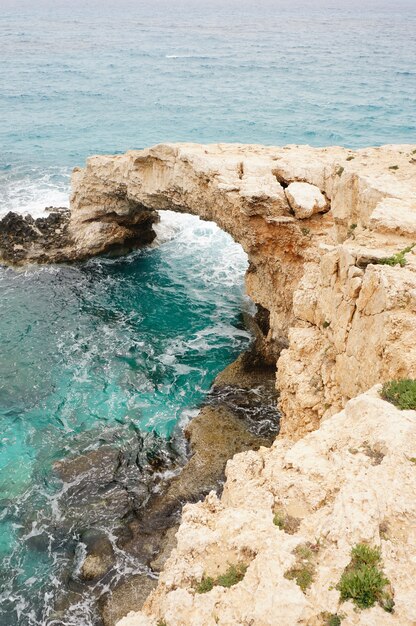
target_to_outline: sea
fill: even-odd
[[[416,143],[416,0],[0,0],[0,217],[11,211],[41,216],[47,206],[69,206],[70,173],[91,154],[118,153],[163,142],[231,142],[276,145],[307,143],[314,146],[339,145],[354,148],[391,143]],[[176,459],[187,455],[180,432],[202,403],[215,376],[249,345],[251,338],[242,318],[253,306],[243,292],[247,258],[240,246],[213,224],[167,211],[162,214],[153,245],[120,258],[97,258],[81,263],[14,269],[0,267],[0,626],[95,626],[100,623],[96,605],[97,590],[76,587],[83,553],[82,533],[92,520],[79,506],[66,506],[72,479],[56,473],[57,464],[117,445],[126,453],[162,455],[173,473]],[[93,523],[112,539],[119,520],[99,510]],[[119,555],[120,576],[144,571],[142,562]],[[106,594],[119,577],[115,576],[98,591]]]

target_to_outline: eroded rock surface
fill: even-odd
[[[324,421],[319,429],[296,443],[286,438],[278,437],[272,447],[238,454],[227,466],[227,480],[221,499],[212,492],[202,503],[186,505],[177,537],[177,545],[160,576],[158,587],[149,597],[140,613],[131,614],[119,622],[117,626],[154,626],[161,623],[171,626],[235,626],[241,624],[264,626],[324,625],[329,615],[344,615],[345,626],[362,625],[410,626],[415,623],[414,580],[416,573],[416,411],[400,411],[379,397],[379,385],[368,392],[348,402],[344,410]],[[361,542],[380,547],[384,572],[390,582],[394,603],[394,613],[386,612],[380,605],[358,611],[351,601],[341,602],[336,586],[350,558],[351,547]],[[215,577],[224,572],[229,564],[242,562],[249,566],[243,580],[230,588],[216,586],[208,593],[198,593],[196,588],[203,575]],[[296,562],[296,548],[308,546],[313,571],[311,584],[304,591],[287,574]]]
[[[90,157],[85,168],[74,171],[70,229],[74,243],[74,254],[84,256],[102,251],[114,241],[109,229],[111,220],[138,223],[143,218],[151,221],[154,211],[166,209],[189,212],[214,221],[240,243],[249,256],[250,265],[246,277],[247,292],[262,310],[268,312],[266,334],[261,348],[269,362],[277,361],[277,383],[284,415],[283,432],[297,438],[319,426],[322,417],[339,411],[348,400],[379,382],[405,375],[416,376],[415,269],[416,257],[412,251],[407,253],[407,267],[380,265],[379,261],[411,246],[416,238],[416,173],[415,146],[388,146],[353,151],[336,147],[317,149],[306,146],[269,147],[220,144],[216,145],[164,144],[146,150],[129,152],[124,155]]]

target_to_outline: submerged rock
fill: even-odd
[[[157,580],[141,574],[139,574],[128,577],[128,579],[121,582],[110,592],[104,595],[99,602],[99,607],[104,626],[114,626],[124,615],[130,611],[140,610],[149,593],[157,586]]]
[[[80,577],[87,581],[95,580],[102,577],[115,565],[116,561],[113,546],[106,533],[92,529],[81,534],[80,541],[86,545],[86,550],[87,554],[81,566]]]

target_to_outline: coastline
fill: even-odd
[[[283,413],[282,432],[270,451],[246,452],[228,463],[226,488],[221,501],[211,493],[202,504],[185,506],[178,546],[166,563],[157,589],[144,604],[144,611],[120,623],[152,626],[161,620],[168,624],[236,624],[238,620],[257,619],[256,624],[272,624],[275,609],[282,618],[281,624],[323,624],[325,611],[335,615],[339,608],[336,581],[347,564],[352,546],[367,541],[380,547],[394,592],[394,614],[378,606],[364,614],[347,605],[346,624],[411,624],[414,618],[405,571],[411,569],[411,523],[416,517],[410,494],[416,490],[411,447],[416,445],[413,412],[401,412],[379,398],[378,384],[397,378],[416,378],[416,326],[415,322],[416,258],[413,248],[416,232],[415,146],[389,146],[352,151],[341,148],[314,149],[307,146],[274,147],[226,145],[167,144],[118,156],[90,157],[86,168],[74,172],[68,244],[63,252],[67,259],[85,258],[125,245],[139,245],[142,227],[145,238],[158,210],[169,209],[192,213],[215,222],[234,237],[248,253],[250,265],[246,277],[247,291],[261,311],[257,348],[260,364],[277,362],[277,384]],[[315,558],[316,582],[303,591],[285,575],[295,564],[295,547],[313,542],[317,519],[321,529],[324,557]],[[206,575],[220,574],[228,559],[234,563],[244,559],[248,577],[228,590],[216,589],[199,598],[194,585]],[[185,470],[172,503],[202,496],[204,491],[187,483]],[[300,523],[294,534],[272,522],[279,509]],[[59,251],[52,245],[41,258],[38,249],[25,248],[26,260],[55,261]],[[203,538],[217,523],[217,553]],[[250,606],[247,598],[266,585],[268,591],[258,595],[263,606]],[[405,520],[397,532],[382,531],[383,524],[393,528],[395,515]],[[166,507],[177,514],[166,496],[154,518]],[[270,595],[277,598],[275,606],[263,610]],[[324,572],[333,557],[331,582]],[[189,473],[199,461],[198,451],[191,459]],[[406,485],[406,497],[399,497],[400,485]],[[248,555],[250,541],[259,546]],[[211,468],[213,463],[210,457],[201,464]],[[282,604],[284,598],[292,598],[290,606]],[[214,611],[213,602],[222,608],[220,613]],[[337,492],[337,476],[343,476]],[[176,621],[183,605],[182,621]],[[211,422],[210,407],[204,410]],[[272,561],[273,571],[265,566]]]

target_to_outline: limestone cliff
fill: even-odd
[[[272,447],[236,455],[227,465],[227,480],[221,500],[212,492],[203,503],[185,505],[177,539],[177,545],[160,576],[158,587],[150,596],[140,613],[131,613],[119,622],[117,626],[216,626],[252,625],[257,626],[321,626],[341,623],[346,626],[410,626],[416,624],[416,605],[414,601],[414,579],[416,575],[416,411],[400,411],[380,398],[377,387],[348,402],[344,410],[324,421],[319,429],[296,443],[278,436]],[[362,542],[381,548],[382,571],[388,580],[387,593],[394,603],[394,613],[388,612],[378,604],[365,610],[358,610],[351,601],[341,602],[337,585],[350,559],[351,547]],[[224,573],[229,564],[243,563],[247,568],[242,580],[229,588],[219,585],[204,593],[199,584],[204,575],[214,577]],[[303,569],[309,573],[307,578],[301,578]]]
[[[414,594],[416,526],[416,411],[399,411],[379,398],[377,383],[398,378],[416,378],[416,184],[416,146],[389,146],[352,151],[337,147],[317,149],[306,146],[271,147],[232,145],[165,144],[123,155],[90,157],[85,168],[74,170],[71,214],[49,241],[38,224],[18,224],[19,237],[14,244],[15,219],[8,217],[8,229],[0,244],[0,256],[4,262],[56,261],[81,259],[118,248],[127,249],[151,241],[159,210],[168,209],[196,214],[228,231],[249,255],[246,290],[259,307],[259,330],[256,345],[264,361],[277,364],[276,385],[280,395],[282,433],[271,448],[240,454],[228,463],[227,480],[221,501],[212,493],[203,503],[185,506],[177,547],[166,564],[157,587],[141,611],[122,620],[119,626],[295,625],[337,624],[341,613],[347,625],[416,625]],[[351,548],[362,541],[380,547],[383,570],[389,581],[388,597],[395,602],[393,614],[378,606],[357,612],[350,601],[341,604],[336,586],[350,559]],[[228,589],[216,584],[208,593],[196,593],[202,576],[218,577],[230,563],[248,567],[242,580]],[[294,579],[296,568],[309,570],[310,584],[298,585]]]
[[[170,209],[189,212],[215,222],[241,244],[249,256],[250,266],[246,277],[247,291],[253,300],[269,312],[263,345],[264,359],[277,360],[277,381],[284,418],[282,422],[283,433],[297,438],[319,426],[321,418],[338,412],[348,400],[379,382],[398,377],[416,375],[416,320],[415,316],[416,258],[412,250],[403,255],[407,266],[380,264],[380,260],[410,248],[416,239],[416,151],[414,146],[387,146],[356,151],[336,147],[319,149],[303,146],[273,147],[230,145],[167,144],[118,156],[98,156],[89,158],[85,169],[76,169],[73,178],[72,210],[69,231],[73,240],[71,257],[82,258],[132,240],[132,230],[144,233],[156,218],[156,210]]]

